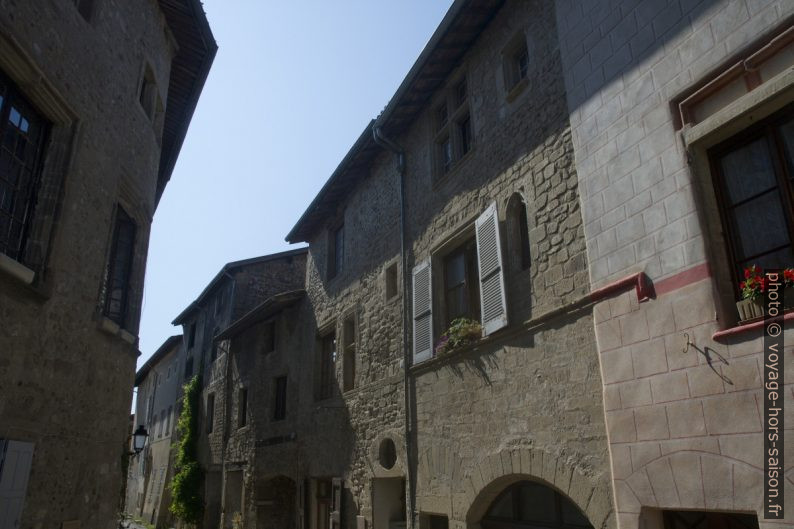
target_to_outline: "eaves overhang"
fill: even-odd
[[[369,175],[369,169],[375,158],[381,151],[372,137],[373,128],[380,127],[387,136],[394,138],[406,131],[424,109],[434,94],[460,64],[463,57],[505,2],[505,0],[456,0],[452,5],[410,70],[380,115],[370,123],[292,229],[285,238],[290,243],[307,242],[316,231],[334,215],[340,205],[364,178]]]

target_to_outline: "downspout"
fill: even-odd
[[[408,332],[410,312],[408,293],[410,286],[408,270],[408,257],[406,249],[406,215],[405,192],[405,153],[402,147],[384,135],[381,127],[376,121],[373,127],[373,138],[376,144],[396,154],[398,159],[400,219],[400,247],[402,282],[403,286],[402,305],[403,363],[404,406],[405,410],[404,432],[406,460],[406,489],[408,517],[407,529],[412,529],[416,526],[415,521],[416,516],[415,505],[415,476],[412,464],[412,404],[411,386],[408,371],[411,364],[410,339]]]

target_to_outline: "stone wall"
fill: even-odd
[[[756,513],[761,527],[789,526],[792,520],[764,520],[762,506],[763,435],[761,429],[763,356],[759,329],[722,337],[717,332],[736,326],[735,297],[738,288],[731,279],[720,218],[708,164],[701,163],[708,148],[769,114],[765,88],[739,88],[712,106],[709,123],[676,125],[677,102],[761,44],[794,13],[791,2],[704,1],[699,3],[656,0],[638,3],[605,1],[583,2],[557,0],[557,17],[585,226],[591,281],[597,286],[630,273],[644,271],[655,285],[656,297],[640,304],[632,292],[599,304],[594,311],[619,524],[622,529],[660,526],[663,510],[738,511]],[[791,406],[790,374],[787,370],[786,404]],[[782,104],[793,101],[790,89]]]
[[[400,141],[408,153],[408,202],[412,263],[430,258],[435,270],[440,270],[450,241],[473,227],[474,220],[492,201],[496,201],[500,221],[507,290],[508,326],[477,346],[416,365],[411,372],[415,394],[417,508],[421,513],[447,515],[452,527],[476,527],[492,500],[510,483],[524,478],[549,483],[572,499],[596,527],[614,527],[610,474],[595,339],[588,309],[553,320],[527,332],[521,324],[575,300],[589,291],[584,238],[560,57],[556,41],[554,9],[543,2],[508,2],[480,36],[441,93],[451,89],[460,75],[465,75],[469,93],[474,134],[473,149],[441,179],[433,175],[433,103]],[[525,39],[530,58],[526,85],[512,90],[505,89],[505,55],[517,39]],[[530,237],[530,265],[525,271],[515,261],[521,250],[509,211],[516,192],[526,203]],[[445,330],[438,300],[443,297],[443,274],[434,271],[434,340]]]
[[[0,407],[0,437],[34,443],[33,463],[20,528],[60,527],[63,521],[78,520],[82,527],[111,527],[120,508],[121,454],[127,447],[128,421],[137,350],[135,346],[150,225],[155,205],[155,188],[160,158],[157,130],[141,106],[138,95],[144,69],[148,63],[162,100],[166,99],[173,48],[156,2],[132,3],[116,0],[99,3],[86,21],[71,2],[28,2],[5,0],[0,3],[0,67],[52,126],[44,158],[45,183],[36,214],[37,229],[33,241],[39,255],[32,256],[36,274],[31,288],[0,271],[0,351],[0,378],[13,383],[4,386]],[[119,202],[138,224],[127,323],[123,332],[99,317],[100,292],[112,234],[112,218]]]

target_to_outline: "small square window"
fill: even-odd
[[[74,0],[76,8],[81,15],[86,21],[90,21],[92,17],[93,13],[94,5],[94,0]]]

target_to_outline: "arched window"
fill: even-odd
[[[511,486],[499,495],[492,504],[483,518],[481,524],[484,529],[532,529],[540,527],[554,529],[593,529],[585,515],[568,499],[554,490],[539,483],[527,481],[521,481]]]
[[[528,223],[528,217],[526,204],[520,193],[514,193],[508,201],[507,210],[507,214],[510,260],[513,270],[524,270],[528,269],[531,263]]]

